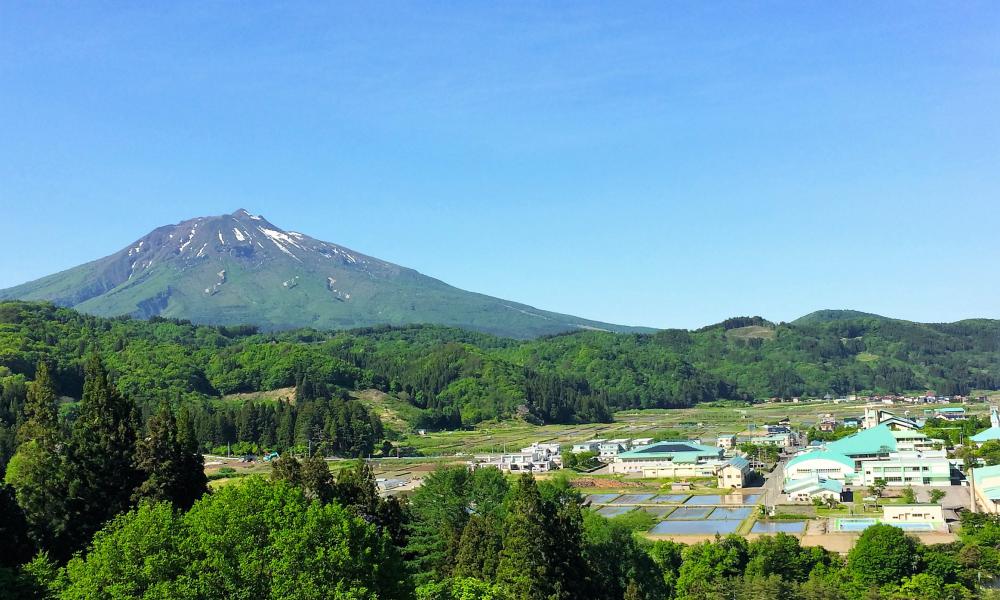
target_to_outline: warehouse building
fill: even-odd
[[[714,477],[725,462],[722,458],[724,450],[720,448],[688,442],[669,441],[656,443],[620,453],[612,459],[609,469],[611,473],[622,474],[641,474],[645,477]]]

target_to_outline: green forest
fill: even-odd
[[[687,407],[699,402],[726,399],[751,402],[773,397],[924,390],[950,395],[1000,387],[1000,321],[979,320],[945,324],[920,324],[857,313],[819,313],[792,323],[773,324],[759,317],[739,317],[695,331],[666,330],[651,334],[622,334],[588,331],[523,341],[438,326],[385,327],[333,332],[302,330],[260,333],[254,326],[201,326],[178,320],[95,317],[45,303],[0,302],[0,465],[13,454],[15,429],[39,361],[49,364],[62,411],[71,423],[83,390],[84,363],[90,354],[100,355],[118,391],[135,401],[144,424],[164,401],[186,413],[201,451],[218,451],[225,446],[243,451],[316,447],[321,453],[354,457],[380,452],[399,432],[388,431],[364,405],[348,396],[351,390],[378,389],[413,407],[416,428],[458,428],[489,420],[517,418],[536,423],[607,422],[620,409]],[[232,402],[225,399],[231,393],[295,388],[292,402]]]
[[[994,597],[980,585],[1000,575],[1000,517],[965,512],[959,541],[928,547],[887,524],[868,527],[845,558],[816,547],[802,547],[795,537],[781,534],[750,540],[735,535],[690,545],[648,540],[638,534],[650,527],[653,516],[638,510],[609,520],[592,511],[564,477],[538,482],[529,475],[510,477],[491,467],[471,471],[464,466],[438,468],[409,498],[379,497],[371,466],[361,460],[334,475],[321,455],[298,459],[288,452],[273,462],[270,477],[252,476],[209,492],[191,419],[164,400],[142,429],[137,405],[118,390],[100,358],[94,353],[85,360],[81,398],[72,421],[59,413],[55,382],[47,362],[39,362],[15,433],[17,447],[0,487],[0,597],[18,600],[224,599],[603,600],[707,600],[772,598],[811,600],[951,600]]]
[[[0,594],[15,599],[96,599],[167,598],[499,600],[789,598],[926,600],[992,597],[978,585],[1000,575],[1000,519],[964,514],[959,542],[927,547],[889,526],[870,526],[847,557],[800,545],[794,536],[778,535],[752,540],[731,536],[689,546],[643,538],[652,517],[637,511],[609,520],[593,512],[565,479],[510,478],[493,469],[440,468],[406,499],[379,497],[371,468],[362,461],[333,475],[322,455],[357,456],[389,451],[393,434],[349,391],[375,387],[411,404],[428,426],[457,427],[484,420],[515,417],[537,422],[610,420],[612,410],[634,406],[669,407],[722,398],[753,400],[771,395],[952,386],[954,391],[996,387],[996,323],[925,326],[866,318],[775,326],[758,318],[736,319],[698,331],[632,335],[587,332],[525,342],[440,327],[381,328],[346,332],[258,332],[252,327],[209,327],[178,321],[97,318],[43,303],[0,303],[0,474]],[[222,444],[281,449],[270,477],[248,476],[209,492],[202,454]],[[236,402],[227,394],[285,388],[294,390],[290,401]]]

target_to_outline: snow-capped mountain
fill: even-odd
[[[638,330],[535,309],[529,306],[462,290],[409,269],[297,232],[284,230],[264,218],[241,209],[229,215],[196,218],[156,229],[112,255],[0,292],[0,299],[48,300],[97,315],[164,316],[218,324],[252,323],[268,329],[297,327],[346,328],[387,324],[433,323],[461,327],[515,337],[530,337],[579,329]]]

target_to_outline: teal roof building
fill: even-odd
[[[875,427],[863,430],[839,440],[825,444],[826,449],[855,459],[889,454],[897,451],[896,438],[888,425],[882,424]]]
[[[993,426],[974,435],[969,438],[973,442],[980,445],[988,441],[995,440],[1000,441],[1000,427]]]
[[[653,444],[618,454],[618,458],[623,461],[636,460],[646,461],[651,460],[667,460],[677,463],[694,463],[714,459],[720,459],[724,452],[721,448],[688,442],[667,441]]]

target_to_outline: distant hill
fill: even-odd
[[[810,324],[866,318],[875,319],[886,319],[888,318],[876,314],[853,310],[843,309],[836,310],[832,309],[816,310],[795,320],[791,323],[800,324]]]
[[[196,218],[157,228],[112,255],[0,292],[0,299],[45,300],[98,316],[172,317],[208,324],[252,324],[268,330],[301,327],[344,329],[379,325],[440,324],[518,338],[528,338],[577,330],[600,330],[620,332],[653,331],[648,329],[597,322],[463,290],[417,272],[301,233],[284,230],[264,218],[241,209],[229,215]]]
[[[62,394],[79,398],[83,360],[94,350],[103,356],[122,391],[154,407],[158,401],[182,399],[210,410],[219,403],[229,411],[243,403],[274,404],[279,397],[337,395],[347,389],[392,428],[425,427],[450,428],[488,420],[520,417],[534,422],[559,423],[604,421],[616,410],[639,408],[676,408],[719,399],[752,401],[776,397],[840,395],[934,390],[945,395],[1000,389],[1000,320],[981,319],[929,325],[894,319],[852,319],[802,324],[773,324],[758,317],[739,317],[696,331],[674,329],[639,335],[584,331],[528,340],[517,340],[440,326],[377,327],[347,331],[300,330],[259,333],[251,327],[196,326],[182,321],[97,318],[46,303],[0,302],[0,386],[5,391],[23,389],[23,378],[32,379],[39,358],[53,362]]]

